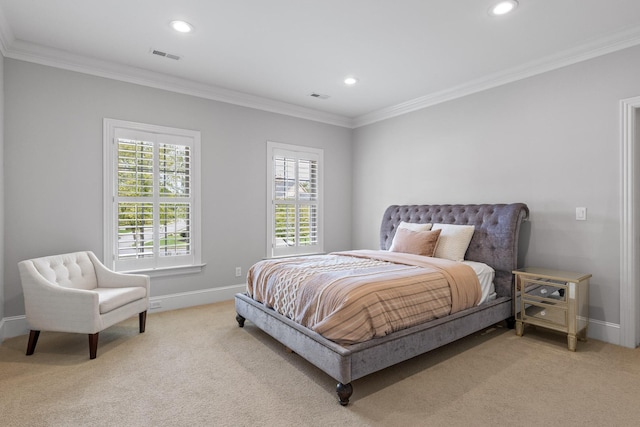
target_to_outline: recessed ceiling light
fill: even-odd
[[[344,83],[349,86],[356,85],[354,84],[358,83],[358,79],[350,76],[351,77],[347,77],[344,79]]]
[[[176,20],[177,21],[172,21],[170,24],[173,29],[179,32],[184,33],[188,33],[193,31],[193,26],[190,24],[184,21]]]
[[[515,0],[504,0],[506,1],[501,1],[490,8],[489,14],[493,16],[497,16],[504,15],[514,10],[518,6],[518,2]]]

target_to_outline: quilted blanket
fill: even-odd
[[[249,296],[293,320],[342,345],[358,343],[437,318],[477,305],[481,297],[480,286],[476,275],[472,269],[464,264],[448,260],[395,252],[362,250],[333,253],[326,255],[264,260],[251,267],[248,273],[247,292]]]

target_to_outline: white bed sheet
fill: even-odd
[[[473,261],[464,260],[463,263],[471,267],[475,272],[478,277],[480,283],[482,294],[481,299],[478,305],[483,304],[484,302],[492,300],[496,298],[495,288],[494,284],[495,270],[487,264]]]

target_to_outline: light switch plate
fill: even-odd
[[[586,207],[577,207],[576,210],[576,220],[586,220],[587,218],[587,211]]]

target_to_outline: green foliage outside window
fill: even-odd
[[[154,143],[150,142],[119,139],[118,144],[118,213],[119,253],[126,257],[133,255],[137,257],[152,256],[154,240],[153,235],[154,204],[153,203],[156,173],[155,172]],[[154,208],[158,210],[160,236],[158,236],[161,254],[172,255],[176,253],[188,253],[190,249],[190,205],[179,201],[181,197],[188,197],[190,189],[190,156],[189,147],[176,145],[158,144],[157,185],[159,195],[162,199],[173,198],[176,202],[160,203]]]

